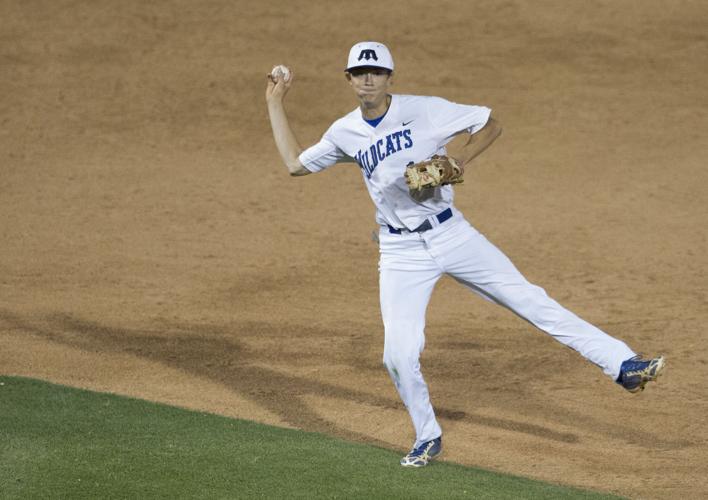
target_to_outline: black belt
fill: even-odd
[[[435,216],[440,224],[451,218],[453,214],[451,208],[448,208]],[[421,225],[414,229],[409,232],[423,232],[432,229],[432,225],[427,218]],[[390,233],[395,234],[401,234],[402,229],[395,228],[387,224]]]

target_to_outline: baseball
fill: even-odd
[[[272,68],[271,75],[272,81],[277,81],[279,75],[282,75],[285,82],[289,81],[291,76],[290,70],[286,66],[282,65],[278,65]]]

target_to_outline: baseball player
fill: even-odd
[[[300,176],[322,171],[340,162],[357,163],[376,209],[380,251],[380,302],[385,334],[383,361],[412,420],[416,437],[412,449],[400,462],[403,466],[422,467],[442,452],[442,430],[435,416],[426,384],[420,370],[419,357],[424,347],[425,311],[435,284],[443,274],[448,274],[465,287],[484,298],[507,308],[581,355],[630,392],[641,392],[647,382],[655,380],[664,368],[664,357],[643,360],[623,342],[610,336],[564,308],[548,296],[543,289],[528,282],[506,256],[473,227],[453,204],[453,184],[461,181],[465,166],[492,144],[502,131],[488,107],[454,103],[438,97],[390,94],[394,68],[393,56],[385,45],[375,42],[360,42],[351,48],[344,74],[358,101],[358,107],[333,123],[317,143],[306,149],[300,146],[290,126],[282,102],[293,82],[293,75],[282,67],[269,75],[266,98],[275,143],[291,175]],[[445,145],[459,134],[469,137],[458,159],[448,157]]]

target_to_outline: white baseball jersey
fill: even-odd
[[[318,143],[304,151],[298,158],[303,166],[311,172],[319,172],[339,162],[356,162],[361,169],[368,191],[377,208],[376,219],[379,224],[400,228],[415,229],[430,216],[437,214],[452,206],[453,190],[449,184],[411,196],[404,175],[407,163],[425,161],[435,154],[446,154],[445,145],[457,134],[466,130],[472,134],[480,130],[487,122],[491,112],[488,107],[457,104],[438,97],[402,95],[392,95],[390,106],[382,120],[374,127],[365,121],[359,107],[333,123]]]
[[[466,130],[474,134],[487,123],[491,112],[487,107],[460,105],[435,97],[393,95],[388,111],[375,127],[365,121],[359,108],[336,121],[317,144],[304,151],[299,158],[303,166],[314,173],[343,161],[354,161],[360,166],[369,192],[377,208],[377,220],[382,226],[379,232],[380,303],[385,332],[383,361],[412,419],[416,434],[415,449],[441,436],[442,430],[436,418],[427,387],[420,368],[419,356],[425,345],[425,314],[433,288],[442,274],[448,274],[472,291],[509,309],[602,368],[614,380],[619,375],[622,362],[636,355],[628,346],[575,315],[550,298],[543,289],[528,282],[507,257],[466,221],[459,213],[434,223],[434,217],[452,207],[453,191],[449,185],[411,195],[403,174],[408,163],[426,160],[435,154],[445,154],[445,146],[456,134]],[[417,232],[395,231],[385,227],[416,229],[427,219],[432,222],[425,230]]]

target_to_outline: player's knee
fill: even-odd
[[[407,372],[414,370],[419,366],[419,358],[424,346],[424,325],[416,324],[409,322],[396,322],[398,323],[385,325],[385,337],[383,361],[390,373],[394,369]]]
[[[385,349],[383,360],[385,366],[392,376],[396,375],[402,371],[408,372],[417,370],[419,366],[419,362],[420,350],[410,348],[392,349]]]
[[[553,331],[563,318],[562,310],[557,303],[548,297],[545,292],[542,294],[534,294],[526,296],[517,312],[519,314],[537,327],[545,331]]]
[[[512,293],[506,295],[502,300],[505,305],[517,314],[533,323],[540,322],[554,321],[555,315],[555,304],[553,300],[549,298],[544,289],[532,284],[528,283],[524,286],[515,288]]]
[[[425,324],[412,321],[401,320],[397,321],[388,321],[384,323],[385,339],[386,345],[405,346],[413,346],[417,347],[424,342],[424,334]]]

